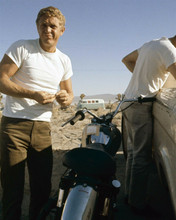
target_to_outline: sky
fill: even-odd
[[[125,93],[124,92],[131,78],[131,74],[121,61],[124,56],[143,45],[147,41],[165,36],[170,38],[176,34],[176,0],[86,0],[0,0],[0,60],[10,45],[17,40],[24,39],[37,39],[38,35],[35,23],[37,15],[40,9],[45,7],[52,6],[59,8],[66,18],[66,31],[59,40],[57,48],[70,57],[72,64],[74,74],[72,80],[74,95],[79,97],[82,93],[86,95],[109,94]]]

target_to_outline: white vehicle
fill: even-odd
[[[103,99],[81,99],[83,100],[79,100],[77,107],[77,109],[82,109],[87,108],[85,109],[91,110],[95,109],[96,110],[100,108],[105,109],[105,104]]]
[[[172,88],[173,89],[162,89],[160,93],[157,96],[157,100],[154,104],[153,114],[154,116],[154,138],[153,142],[154,152],[155,159],[160,177],[168,192],[170,195],[174,211],[175,211],[175,217],[176,215],[176,160],[176,89]]]

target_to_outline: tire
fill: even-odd
[[[56,205],[57,201],[56,198],[50,198],[41,211],[37,219],[38,220],[60,220],[61,214],[62,214],[62,210],[61,208],[59,209]]]

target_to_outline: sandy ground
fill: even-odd
[[[53,115],[51,123],[52,131],[53,154],[54,158],[53,164],[52,185],[52,189],[51,196],[58,190],[59,180],[65,169],[62,164],[62,157],[65,152],[73,148],[78,147],[81,142],[82,132],[83,129],[86,124],[90,123],[91,116],[87,115],[84,121],[78,121],[73,127],[68,123],[65,127],[61,127],[61,125],[74,115],[75,111],[76,111],[75,106],[73,106],[63,110],[57,107],[53,108]],[[150,193],[150,202],[153,207],[163,215],[163,218],[155,219],[154,220],[172,220],[175,218],[169,216],[171,212],[171,208],[170,201],[168,201],[168,196],[162,187],[157,174],[155,170],[150,179],[150,185],[149,189]],[[116,157],[116,162],[117,172],[116,176],[121,183],[121,187],[117,202],[119,207],[112,220],[118,219],[123,220],[129,220],[127,219],[136,220],[150,220],[153,218],[145,218],[134,215],[126,204],[124,204],[124,181],[125,165],[125,161],[124,156],[121,148]],[[29,185],[27,167],[26,169],[25,186],[24,197],[22,207],[22,220],[28,220],[28,212],[30,192]],[[113,122],[116,123],[120,130],[121,120],[121,115],[117,115]],[[100,109],[94,112],[98,115],[101,115],[111,110],[108,109],[104,110]],[[2,195],[2,190],[0,187],[0,200]],[[0,204],[0,216],[1,214],[1,202]]]
[[[84,121],[78,121],[73,127],[69,124],[63,127],[60,126],[75,114],[76,108],[75,106],[72,106],[66,109],[61,109],[57,106],[55,106],[53,110],[53,116],[51,121],[52,135],[52,141],[54,160],[53,164],[52,185],[52,190],[51,194],[53,194],[58,190],[58,186],[60,177],[64,171],[65,169],[62,164],[62,157],[64,153],[70,149],[74,148],[79,146],[81,142],[82,132],[83,129],[86,124],[90,123],[90,118],[92,117],[87,114],[87,115]],[[29,185],[27,167],[26,170],[25,189],[22,210],[22,218],[23,220],[27,219],[30,193]],[[111,111],[108,109],[104,110],[100,109],[96,111],[93,112],[97,114],[97,115],[101,115],[105,113]],[[121,123],[121,115],[117,115],[114,121],[119,127]],[[2,190],[0,187],[0,199],[2,195]]]

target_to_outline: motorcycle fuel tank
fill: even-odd
[[[63,212],[61,219],[62,220],[87,220],[92,219],[92,214],[93,216],[96,200],[97,196],[97,192],[91,187],[82,185],[78,185],[72,189],[71,190],[69,194],[64,207]]]

